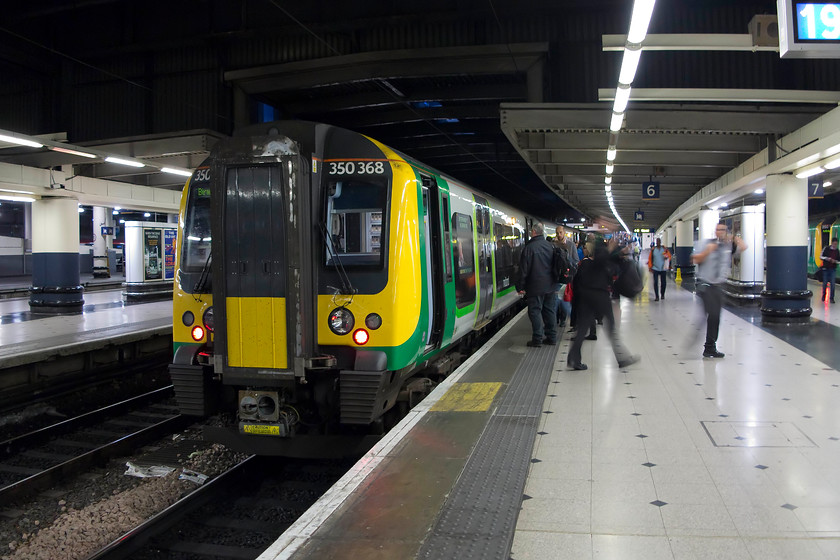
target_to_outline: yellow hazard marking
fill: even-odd
[[[269,435],[279,435],[279,426],[265,425],[255,425],[247,424],[243,426],[243,431],[248,434]]]
[[[455,383],[436,404],[432,406],[431,411],[472,411],[479,412],[488,410],[495,396],[503,384],[499,382],[483,382],[481,383]]]

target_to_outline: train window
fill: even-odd
[[[444,254],[445,282],[448,283],[453,280],[452,261],[452,245],[449,221],[449,200],[447,196],[442,196],[442,208],[444,232]]]
[[[329,232],[326,260],[327,266],[337,266],[337,258],[342,266],[382,266],[387,222],[384,218],[386,202],[386,189],[385,185],[355,180],[348,180],[330,183],[327,204],[327,228]]]
[[[496,275],[496,291],[501,292],[510,287],[515,283],[515,278],[514,274],[515,270],[513,257],[514,247],[516,240],[512,226],[499,223],[493,223],[494,230]]]
[[[476,297],[475,266],[474,245],[473,226],[471,217],[460,213],[454,213],[452,217],[453,237],[452,244],[454,253],[456,290],[456,304],[459,309],[474,302]]]
[[[199,184],[191,186],[186,207],[183,243],[183,254],[181,268],[188,272],[202,271],[206,264],[210,255],[211,243],[211,224],[210,193],[209,186]]]

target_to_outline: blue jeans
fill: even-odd
[[[528,307],[528,315],[532,325],[532,340],[536,342],[542,342],[544,337],[547,341],[557,342],[556,316],[557,300],[556,293],[552,291],[548,293],[537,296],[527,296],[526,300]]]
[[[660,295],[660,291],[663,298],[664,296],[667,283],[667,270],[660,271],[652,270],[653,278],[653,285],[655,297],[659,299]]]
[[[822,270],[822,282],[823,286],[822,291],[822,301],[826,300],[825,299],[826,291],[828,284],[830,284],[830,300],[833,301],[835,296],[835,288],[836,272],[836,268],[827,268]]]

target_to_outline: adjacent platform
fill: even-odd
[[[622,300],[617,307],[623,341],[643,358],[641,363],[620,371],[600,326],[598,341],[585,343],[583,358],[589,371],[567,371],[568,333],[558,347],[526,348],[531,330],[522,314],[415,410],[264,554],[260,560],[381,558],[646,559],[834,559],[840,557],[840,357],[840,308],[814,300],[814,318],[805,326],[764,325],[755,309],[739,308],[723,312],[719,345],[725,359],[702,359],[702,310],[696,296],[669,283],[665,299],[656,303],[644,293],[637,301]]]

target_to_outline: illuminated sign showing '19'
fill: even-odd
[[[835,42],[840,40],[840,3],[795,3],[796,24],[795,28],[797,41]]]

